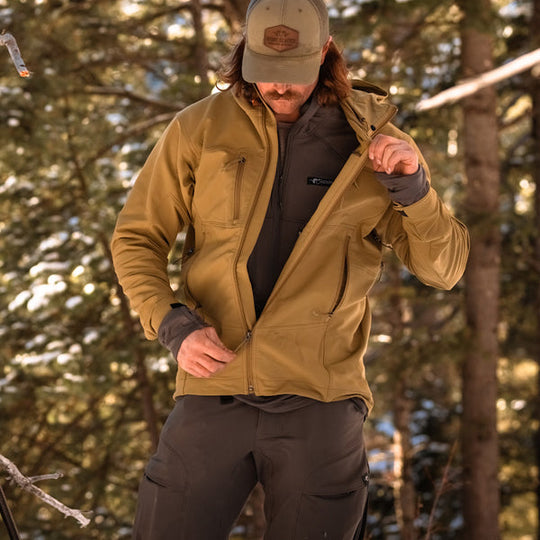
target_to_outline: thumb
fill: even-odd
[[[214,327],[207,327],[206,329],[206,333],[209,340],[213,342],[214,344],[222,349],[227,352],[231,353],[231,355],[234,355],[234,352],[227,347],[225,345],[221,340],[218,335],[217,332]]]

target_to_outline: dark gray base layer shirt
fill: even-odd
[[[319,203],[341,170],[350,155],[359,143],[353,130],[348,123],[340,106],[320,107],[315,97],[303,107],[307,108],[295,123],[278,123],[279,149],[279,159],[271,198],[265,219],[256,244],[248,262],[248,271],[252,285],[256,312],[259,316],[292,250],[299,235],[315,211]]]

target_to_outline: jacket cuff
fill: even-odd
[[[160,324],[158,331],[158,341],[171,352],[175,361],[176,361],[179,350],[184,340],[193,332],[203,328],[209,326],[199,315],[192,311],[186,306],[182,304],[172,304],[173,309],[169,311]]]
[[[430,186],[423,168],[420,164],[417,172],[410,175],[391,175],[381,172],[375,172],[377,180],[386,187],[393,202],[402,206],[409,206],[420,200],[426,195],[429,190]]]

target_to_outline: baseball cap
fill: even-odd
[[[295,84],[310,84],[316,80],[320,67],[322,50],[329,36],[328,10],[323,0],[251,0],[246,13],[246,42],[243,55],[242,72],[243,78],[248,82],[273,82]]]

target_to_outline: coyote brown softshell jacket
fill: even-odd
[[[359,395],[371,409],[373,400],[366,380],[363,358],[370,329],[370,309],[366,296],[380,275],[382,244],[390,245],[408,269],[427,285],[448,290],[460,279],[465,267],[469,244],[467,229],[449,213],[432,187],[423,199],[405,208],[392,203],[385,188],[376,179],[366,151],[374,134],[383,133],[414,142],[389,122],[396,112],[375,87],[366,85],[340,104],[357,137],[358,145],[327,192],[306,227],[302,231],[260,317],[256,318],[247,264],[264,219],[272,189],[278,157],[278,143],[275,117],[265,105],[253,105],[230,91],[217,93],[184,109],[171,122],[147,160],[119,216],[112,242],[113,260],[121,285],[142,322],[147,338],[156,338],[160,323],[175,302],[185,303],[215,327],[222,341],[238,355],[223,371],[208,379],[194,377],[178,369],[175,395],[297,394],[328,402]],[[181,229],[187,229],[179,287],[174,293],[167,274],[168,255]]]

